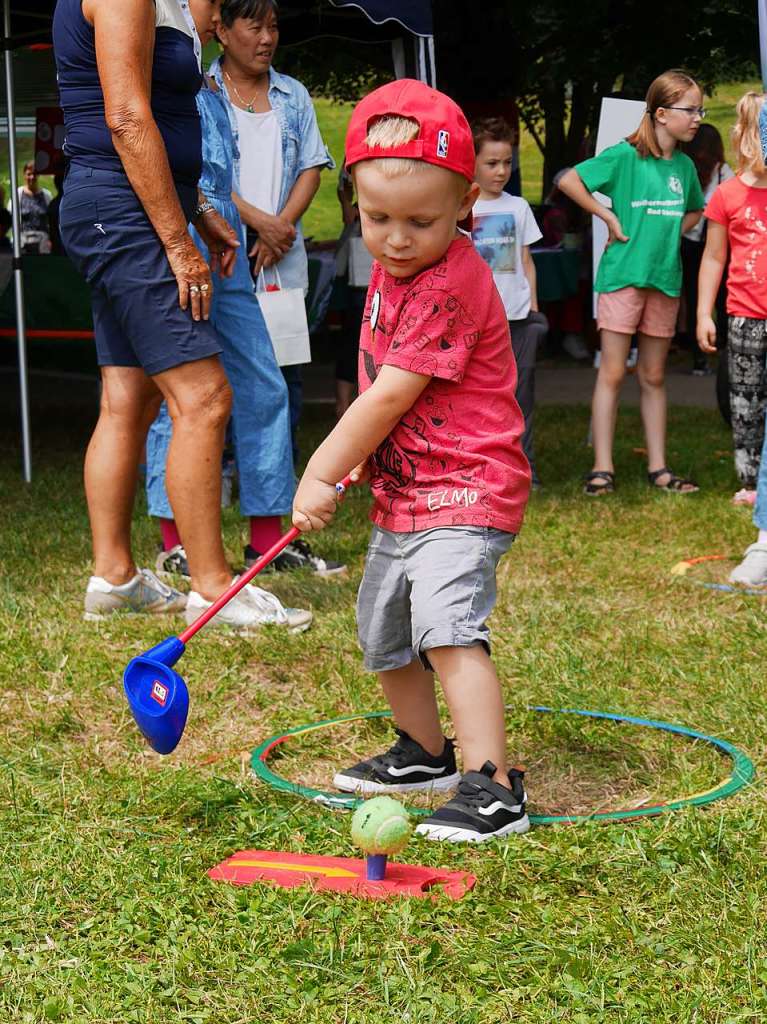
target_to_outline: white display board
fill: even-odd
[[[637,128],[646,108],[645,101],[613,98],[602,98],[595,154],[597,155],[607,148],[616,144],[634,132]],[[598,266],[608,240],[608,232],[604,221],[596,217],[592,217],[593,260],[593,280],[596,280]],[[594,196],[606,206],[611,207],[611,199],[595,191]],[[596,318],[597,296],[594,292],[593,303],[594,318]]]

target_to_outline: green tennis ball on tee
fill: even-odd
[[[388,796],[378,796],[361,804],[354,813],[351,824],[351,836],[354,844],[367,854],[381,854],[392,855],[398,853],[406,846],[412,832],[412,822],[406,810],[399,802]]]

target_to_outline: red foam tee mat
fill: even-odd
[[[340,857],[319,856],[267,850],[247,850],[238,852],[207,872],[210,878],[244,886],[260,882],[268,882],[287,888],[307,884],[318,890],[345,892],[356,897],[372,899],[384,899],[399,895],[436,899],[441,895],[457,901],[474,887],[477,877],[464,872],[455,872],[389,861],[383,881],[367,881],[365,860]]]

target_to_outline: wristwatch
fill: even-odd
[[[208,213],[215,210],[214,205],[207,199],[196,207],[192,219],[195,223],[199,218]]]

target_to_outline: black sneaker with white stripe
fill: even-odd
[[[340,562],[324,559],[314,554],[306,541],[301,538],[297,538],[282,551],[270,564],[264,571],[275,571],[282,572],[300,569],[308,569],[317,576],[324,577],[336,575],[345,572],[346,566]],[[244,550],[245,568],[250,568],[262,555],[251,546],[247,545]]]
[[[398,738],[392,747],[384,753],[361,762],[334,776],[333,783],[339,790],[364,794],[409,792],[419,790],[445,790],[455,787],[461,779],[456,766],[453,741],[446,738],[443,752],[438,756],[431,755],[404,731],[396,728]]]
[[[497,768],[488,760],[479,772],[468,772],[461,778],[456,795],[441,808],[418,825],[416,831],[431,839],[455,842],[469,842],[478,843],[515,833],[526,833],[530,826],[526,810],[526,795],[524,787],[524,773],[517,769],[509,769],[510,789],[491,780]]]
[[[182,545],[178,544],[168,551],[161,549],[156,560],[156,574],[162,578],[180,577],[186,580],[190,580],[190,576],[186,552]]]

